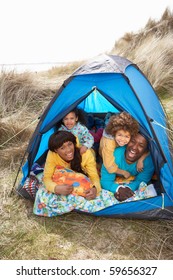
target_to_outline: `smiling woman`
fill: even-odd
[[[73,192],[73,184],[58,184],[54,182],[52,178],[56,167],[59,166],[70,169],[78,173],[87,174],[92,185],[92,188],[89,189],[86,194],[86,199],[92,199],[96,197],[99,193],[101,189],[100,185],[100,181],[96,166],[96,162],[94,156],[91,151],[92,150],[88,150],[83,154],[81,156],[79,148],[75,145],[77,145],[76,137],[70,132],[64,131],[58,131],[51,135],[49,142],[49,150],[46,161],[44,171],[44,183],[47,190],[53,193],[63,195],[67,195]]]
[[[63,214],[71,211],[75,209],[86,212],[95,212],[109,206],[111,206],[117,202],[114,195],[106,191],[101,191],[100,181],[96,166],[95,157],[89,148],[82,156],[77,145],[76,137],[71,132],[65,131],[58,131],[50,136],[49,143],[49,150],[44,169],[43,180],[44,184],[37,191],[34,204],[34,214],[41,216],[49,216],[49,217]]]

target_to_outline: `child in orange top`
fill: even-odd
[[[118,166],[116,165],[113,153],[116,147],[121,146],[127,145],[130,141],[131,137],[137,134],[139,130],[139,125],[137,121],[129,114],[126,112],[121,112],[110,117],[109,121],[103,133],[103,135],[100,142],[100,147],[99,151],[101,156],[102,156],[104,166],[108,171],[110,173],[116,173],[123,176],[123,177],[128,178],[130,177],[130,173],[124,170],[118,168]],[[138,172],[141,172],[143,168],[143,161],[147,155],[146,154],[138,160],[137,167]]]

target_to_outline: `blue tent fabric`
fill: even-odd
[[[163,217],[168,216],[172,217],[172,210],[170,207],[172,206],[172,202],[168,197],[167,195],[163,196],[159,196],[143,200],[133,201],[126,203],[122,203],[115,205],[111,206],[107,208],[94,213],[96,216],[100,216],[104,215],[108,217],[118,217],[125,218],[128,216],[132,218],[135,217],[142,218],[151,218],[149,219],[156,218],[165,218]],[[149,216],[148,212],[152,211],[152,215]],[[162,207],[164,203],[166,206]],[[157,213],[157,216],[154,214]]]
[[[127,59],[119,56],[109,55],[101,55],[89,61],[77,69],[63,84],[52,99],[50,103],[45,110],[30,141],[28,148],[28,157],[27,161],[23,167],[23,174],[22,185],[28,174],[33,163],[37,161],[47,149],[49,137],[53,133],[55,125],[59,121],[71,110],[77,106],[89,113],[101,113],[125,111],[129,112],[139,123],[142,131],[148,139],[150,150],[159,180],[163,188],[163,192],[166,198],[164,208],[169,207],[169,215],[171,208],[173,213],[173,163],[170,148],[169,137],[167,133],[167,119],[163,108],[152,86],[140,69],[133,63]],[[146,207],[147,201],[134,202],[133,211],[127,203],[113,206],[109,209],[104,209],[95,215],[101,215],[116,216],[121,215],[134,216],[138,213],[143,213],[143,217],[162,217],[160,209],[161,199],[159,196],[152,199],[155,202]],[[163,217],[167,217],[165,210]]]

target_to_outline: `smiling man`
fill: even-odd
[[[136,136],[132,137],[130,141],[127,146],[119,147],[115,149],[114,154],[116,160],[115,161],[119,168],[127,171],[133,176],[134,176],[133,180],[128,183],[121,184],[117,182],[116,184],[116,179],[117,175],[114,173],[108,173],[103,164],[101,171],[101,182],[102,188],[110,191],[114,193],[116,198],[120,201],[124,201],[128,198],[133,196],[135,190],[137,190],[141,182],[147,183],[150,181],[154,171],[154,166],[150,154],[145,158],[144,163],[143,171],[138,173],[137,168],[137,162],[139,158],[147,152],[148,148],[148,144],[146,139],[139,133]]]

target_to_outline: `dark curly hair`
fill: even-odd
[[[73,143],[75,148],[74,157],[72,161],[71,162],[71,169],[77,172],[78,172],[82,173],[86,175],[83,171],[81,165],[82,159],[79,148],[77,146],[76,148],[77,141],[76,143],[76,138],[71,132],[65,131],[57,131],[51,135],[49,139],[48,146],[49,150],[53,152],[59,148],[65,143],[67,142],[71,142]]]
[[[117,131],[120,130],[124,130],[129,132],[131,136],[135,136],[139,131],[139,123],[128,113],[124,111],[123,112],[116,114],[110,117],[109,121],[105,129],[106,133],[111,135],[114,137]]]

